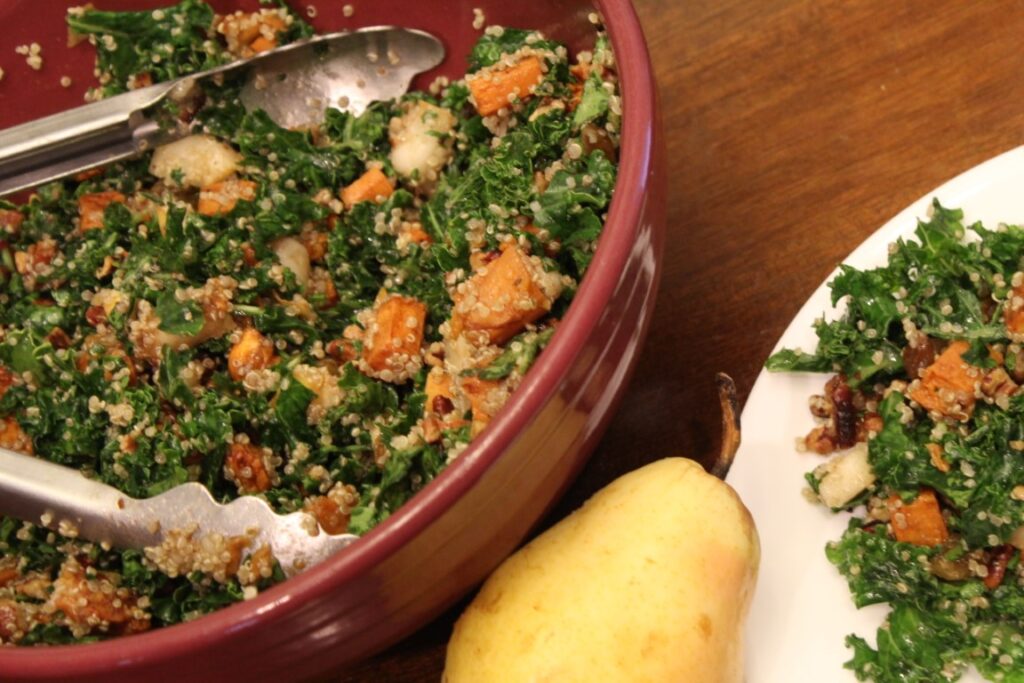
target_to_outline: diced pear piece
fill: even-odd
[[[868,445],[862,442],[832,458],[814,470],[814,474],[819,480],[818,494],[823,503],[833,509],[841,508],[873,484],[876,478],[868,460]]]
[[[149,172],[171,184],[177,184],[175,177],[177,171],[181,173],[181,185],[197,188],[208,187],[227,179],[237,172],[242,156],[230,146],[209,135],[192,135],[159,147],[154,151],[150,164]]]

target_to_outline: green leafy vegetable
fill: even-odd
[[[570,73],[567,50],[532,30],[490,28],[470,55],[473,70],[530,54],[545,60],[543,81],[501,117],[482,118],[472,109],[466,80],[452,82],[435,94],[413,93],[354,112],[327,108],[322,126],[288,129],[240,103],[244,74],[202,80],[194,91],[145,113],[164,126],[188,126],[236,151],[192,176],[187,166],[210,159],[177,159],[169,180],[150,173],[154,151],[39,188],[24,205],[0,202],[8,229],[0,249],[0,446],[27,450],[141,499],[188,482],[199,482],[220,502],[259,494],[278,512],[313,511],[323,525],[363,534],[389,517],[433,480],[490,417],[474,413],[463,379],[471,374],[513,391],[548,343],[588,266],[613,194],[618,133],[616,80],[606,40],[599,37],[585,85]],[[163,568],[149,552],[112,549],[0,516],[0,573],[16,570],[0,587],[0,605],[14,605],[26,627],[19,644],[74,643],[184,622],[244,599],[286,578],[280,566],[259,570]],[[259,37],[284,45],[312,30],[280,0],[254,14],[219,15],[203,0],[183,0],[174,6],[124,13],[86,6],[68,11],[68,28],[95,46],[99,83],[89,98],[106,97],[248,57]],[[453,301],[502,249],[517,248],[562,289],[545,316],[513,321],[515,337],[500,344],[456,328]],[[54,582],[77,572],[76,562],[91,579],[118,587],[92,593],[79,614],[56,605]],[[341,202],[345,189],[371,169],[381,169],[394,190],[379,201]],[[452,130],[420,132],[406,114],[423,102],[449,110]],[[418,315],[388,322],[379,307],[391,294],[411,298],[427,310],[422,331]],[[448,381],[457,410],[427,405],[427,378],[433,367]],[[87,230],[81,222],[90,194],[119,192]],[[592,152],[582,127],[600,128],[611,146]],[[468,348],[479,363],[460,377],[451,361]],[[419,153],[426,153],[429,173],[405,171]],[[232,31],[247,22],[261,25],[256,39]],[[380,331],[398,351],[380,361]],[[94,609],[112,617],[98,629]]]
[[[205,320],[201,306],[197,302],[190,300],[180,301],[174,292],[170,291],[160,297],[155,307],[155,312],[160,321],[160,329],[173,334],[188,336],[196,335],[203,327]]]
[[[981,225],[964,226],[962,212],[933,203],[930,219],[918,223],[914,240],[899,240],[890,249],[887,265],[865,271],[843,266],[830,284],[833,304],[843,304],[838,318],[814,323],[819,343],[813,353],[792,349],[779,350],[765,364],[770,371],[837,372],[863,403],[859,416],[875,410],[883,426],[868,440],[868,459],[875,480],[842,509],[857,512],[840,540],[827,546],[827,557],[847,579],[856,606],[888,603],[892,608],[873,645],[853,634],[846,640],[854,655],[848,664],[859,680],[886,683],[955,681],[972,665],[989,680],[1022,681],[1019,656],[1024,655],[1024,599],[1016,534],[1024,525],[1024,504],[1019,483],[1024,482],[1024,394],[1017,392],[1021,366],[1020,345],[1005,315],[1020,292],[1024,231],[1013,225],[990,230]],[[912,523],[892,501],[913,502],[923,490],[937,493],[947,540],[932,547],[896,541],[899,529]],[[955,393],[946,367],[921,374],[948,340],[967,341],[959,360],[978,388],[967,396]],[[924,410],[922,386],[956,409]],[[813,473],[807,477],[816,493],[821,483]]]

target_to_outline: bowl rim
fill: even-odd
[[[486,473],[542,409],[602,318],[634,246],[648,190],[654,150],[655,98],[654,76],[641,25],[630,0],[591,0],[601,15],[616,57],[623,111],[618,173],[604,228],[588,272],[556,333],[518,388],[484,432],[426,486],[387,519],[339,555],[253,597],[189,622],[126,637],[93,643],[25,648],[0,648],[0,663],[9,673],[22,672],[38,676],[70,676],[174,659],[194,649],[195,641],[222,642],[300,609],[305,603],[370,570],[436,520]]]

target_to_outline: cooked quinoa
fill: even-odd
[[[187,481],[200,481],[222,502],[244,495],[259,495],[281,514],[305,509],[326,533],[364,533],[393,513],[485,429],[550,339],[591,260],[614,184],[620,117],[614,61],[604,36],[577,59],[537,32],[490,26],[470,54],[466,77],[372,106],[359,115],[328,108],[323,124],[311,130],[283,130],[262,111],[246,112],[237,100],[241,82],[205,83],[203,91],[157,113],[190,128],[188,135],[134,159],[39,188],[23,205],[0,201],[0,446],[77,468],[133,497],[150,497]],[[0,517],[0,644],[84,642],[179,623],[249,597],[285,577],[266,547],[252,548],[250,536],[223,538],[192,529],[169,530],[162,545],[140,551],[103,548],[67,530]],[[67,14],[73,39],[91,42],[98,56],[92,98],[109,96],[271,49],[312,32],[299,16],[281,7],[219,17],[200,0],[187,0],[175,6],[134,14],[76,7]]]

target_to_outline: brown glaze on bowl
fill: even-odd
[[[452,1],[348,0],[356,12],[345,19],[341,0],[291,2],[294,7],[317,5],[316,27],[322,31],[390,23],[430,31],[443,38],[449,56],[439,70],[420,79],[420,87],[439,73],[456,78],[464,72],[464,57],[481,32],[472,28],[473,8],[482,8],[489,23],[541,29],[576,50],[590,47],[594,33],[587,15],[596,10],[603,16],[618,60],[624,111],[624,123],[618,182],[596,255],[575,299],[553,339],[511,399],[486,430],[458,459],[389,519],[337,557],[247,601],[186,624],[96,644],[29,648],[0,648],[0,681],[292,681],[326,674],[381,649],[422,626],[479,583],[520,542],[569,485],[599,439],[630,376],[651,316],[660,269],[665,198],[665,183],[654,80],[641,29],[628,0],[540,0],[530,3],[489,0]],[[80,104],[84,89],[92,83],[93,52],[87,44],[68,49],[62,15],[73,2],[0,0],[0,19],[8,47],[0,57],[0,128]],[[42,45],[43,70],[32,72],[12,47],[33,42]],[[170,2],[93,0],[102,9],[152,8]],[[256,7],[257,2],[214,2],[219,10]],[[58,82],[67,74],[73,87],[63,89]]]

